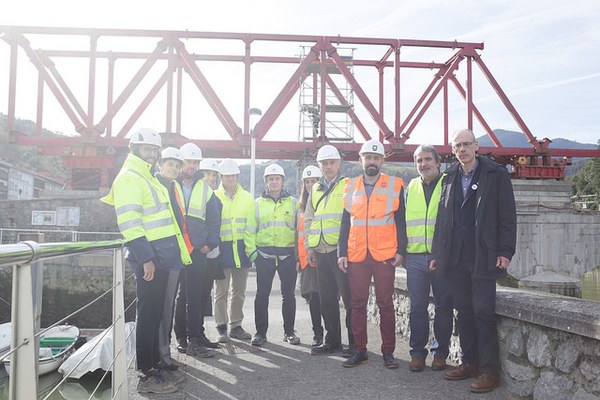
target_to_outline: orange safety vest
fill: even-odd
[[[381,173],[368,199],[367,197],[362,176],[346,180],[344,191],[344,208],[350,215],[351,223],[348,240],[348,262],[361,262],[366,259],[368,250],[375,261],[383,261],[394,258],[397,251],[397,235],[394,214],[398,209],[400,204],[400,195],[403,185],[403,179]]]
[[[177,186],[175,186],[175,195],[180,211],[181,209],[181,214],[183,222],[181,231],[186,245],[187,251],[191,254],[194,249],[193,245],[192,245],[188,230],[187,231],[186,214],[184,204],[183,194]],[[177,182],[175,185],[178,185]]]
[[[300,213],[298,220],[298,227],[297,231],[298,233],[298,256],[301,268],[303,271],[309,265],[308,260],[308,253],[305,245],[304,224],[304,213]]]

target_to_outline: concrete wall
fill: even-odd
[[[499,287],[497,295],[497,316],[502,376],[501,384],[510,392],[513,398],[554,399],[600,399],[600,302],[586,301],[563,296]],[[396,310],[396,331],[408,341],[410,333],[408,322],[410,307],[406,285],[406,275],[404,270],[397,270],[394,299]],[[370,322],[378,324],[379,318],[373,290],[369,300],[368,317]],[[459,361],[460,349],[456,333],[452,336],[450,359],[455,362]],[[434,311],[433,304],[429,304],[431,341],[433,337],[433,321]]]
[[[58,230],[68,232],[74,231],[87,232],[119,232],[113,207],[107,205],[99,200],[102,195],[97,192],[59,192],[55,197],[49,198],[25,200],[0,200],[0,229],[31,229]],[[32,225],[32,211],[56,211],[58,207],[79,207],[79,226]],[[46,234],[45,242],[68,241],[72,240],[68,233],[62,234],[58,233]],[[93,235],[80,235],[79,240],[83,241],[113,239],[119,236]],[[3,231],[2,238],[2,243],[15,243],[17,234],[9,231]]]
[[[548,271],[579,279],[584,274],[600,265],[600,247],[597,242],[600,237],[600,213],[591,211],[577,211],[572,208],[570,200],[571,189],[569,184],[561,181],[513,180],[513,184],[517,206],[517,250],[508,272],[518,279]]]

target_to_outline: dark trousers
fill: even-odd
[[[273,280],[276,272],[278,273],[281,284],[282,304],[282,313],[284,325],[284,333],[289,334],[294,334],[294,329],[296,309],[295,288],[297,276],[295,261],[293,256],[278,260],[264,258],[259,254],[256,261],[257,290],[254,303],[255,321],[256,329],[257,333],[266,336],[268,325],[268,311],[269,297],[271,292]]]
[[[499,350],[495,315],[496,293],[496,280],[473,279],[471,272],[474,268],[473,263],[466,261],[460,261],[449,270],[449,284],[454,307],[458,311],[457,324],[462,354],[462,363],[478,363],[480,372],[499,373]]]
[[[155,271],[153,280],[147,282],[143,278],[144,273],[142,265],[138,264],[134,265],[130,263],[136,277],[137,310],[136,327],[136,350],[137,368],[142,371],[146,372],[157,366],[160,362],[159,343],[159,326],[162,315],[164,304],[165,292],[169,274],[168,271],[157,269]]]
[[[308,299],[310,315],[312,324],[312,328],[315,336],[323,336],[323,328],[321,320],[320,297],[317,292],[311,292]]]
[[[180,275],[179,289],[176,301],[175,320],[174,329],[177,340],[180,343],[184,342],[188,336],[190,340],[196,340],[204,336],[204,316],[206,315],[207,301],[210,301],[210,293],[213,282],[212,277],[208,268],[206,255],[194,250],[191,255],[192,259],[192,264],[185,267],[184,271]]]
[[[395,268],[387,263],[376,262],[363,265],[359,263],[349,263],[348,270],[348,278],[351,294],[352,331],[354,338],[354,347],[356,351],[367,352],[367,307],[372,276],[374,281],[376,300],[380,317],[380,332],[382,340],[381,352],[394,352],[396,343],[395,328],[395,310],[393,302]]]
[[[350,290],[347,275],[338,268],[336,250],[328,253],[315,253],[316,259],[321,305],[321,310],[326,330],[325,343],[331,346],[336,347],[341,346],[341,336],[340,313],[339,297],[341,296],[346,312],[345,322],[348,333],[349,346],[354,347],[354,340],[351,327],[351,317]]]

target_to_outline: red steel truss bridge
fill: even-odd
[[[344,154],[345,159],[356,159],[361,142],[376,137],[383,141],[390,161],[412,161],[412,154],[419,143],[419,128],[427,114],[438,113],[438,140],[422,139],[424,143],[435,143],[444,156],[450,157],[449,135],[457,128],[466,127],[488,135],[494,146],[480,148],[479,154],[489,155],[499,162],[513,165],[514,176],[525,178],[562,178],[571,157],[599,157],[599,150],[553,149],[546,138],[540,140],[534,136],[482,59],[483,43],[382,38],[178,31],[0,26],[0,37],[9,46],[8,57],[0,62],[8,64],[8,126],[11,142],[36,146],[41,154],[61,156],[69,175],[69,185],[75,189],[92,175],[95,186],[108,187],[127,148],[127,134],[150,114],[164,125],[141,125],[162,131],[164,144],[178,146],[191,140],[201,147],[206,157],[249,158],[252,136],[256,141],[256,157],[264,159],[310,159],[324,143],[334,143]],[[474,85],[488,85],[531,145],[527,148],[503,147],[486,120],[483,109],[474,99]],[[41,135],[49,103],[55,104],[56,113],[67,120],[78,136]],[[36,135],[27,135],[15,129],[18,98],[37,106]],[[258,98],[264,107],[257,123],[251,125],[251,110]],[[411,72],[427,78],[417,94],[411,83]],[[459,99],[462,107],[459,120],[452,117],[451,95]],[[309,123],[298,125],[298,113]],[[478,67],[480,80],[474,76],[473,64]],[[23,78],[24,71],[29,71],[29,78]],[[186,121],[200,118],[195,124]]]

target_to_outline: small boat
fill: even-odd
[[[64,361],[71,353],[80,335],[80,330],[76,326],[70,325],[58,325],[47,330],[40,336],[39,351],[38,375],[42,375],[57,370]],[[8,343],[10,347],[10,340],[11,322],[0,325],[0,349]],[[10,375],[10,355],[1,360],[4,365],[6,372]]]

